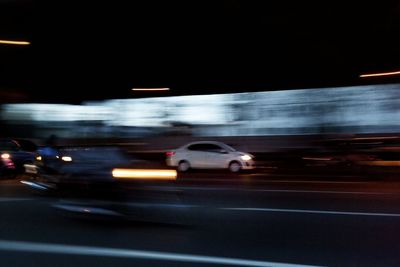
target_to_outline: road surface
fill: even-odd
[[[269,177],[250,174],[238,175],[234,177],[220,173],[212,174],[188,174],[183,181],[162,188],[162,190],[179,190],[180,205],[168,211],[168,215],[185,214],[183,221],[173,221],[162,213],[153,222],[100,219],[89,217],[82,218],[57,210],[54,206],[64,202],[56,198],[41,196],[34,193],[17,180],[0,180],[0,253],[2,266],[216,266],[400,266],[400,180],[378,181],[364,180],[360,177],[336,177],[279,176]],[[161,189],[151,185],[150,189]]]

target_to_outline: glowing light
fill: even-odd
[[[172,180],[176,180],[177,174],[178,173],[174,170],[150,169],[122,169],[116,168],[118,169],[113,169],[112,173],[113,177],[118,178],[139,179],[151,179]]]
[[[20,183],[30,186],[36,189],[42,190],[46,190],[48,189],[47,187],[40,184],[34,182],[24,181],[20,181]]]
[[[30,164],[24,164],[24,168],[26,173],[35,174],[39,173],[38,172],[38,170],[37,166]]]
[[[38,156],[37,155],[36,160],[41,161],[42,159],[42,157],[41,156]]]
[[[10,158],[10,154],[6,153],[2,154],[1,153],[1,158],[4,159],[9,159]]]
[[[395,161],[397,160],[389,161],[377,160],[375,161],[358,161],[357,163],[360,165],[378,166],[393,167],[400,167],[400,161]]]
[[[385,76],[396,75],[400,75],[400,71],[396,71],[392,72],[386,72],[380,73],[364,74],[360,75],[361,78],[368,77],[372,77]]]
[[[242,160],[247,161],[251,160],[252,159],[251,156],[247,155],[242,155],[241,158]]]
[[[177,153],[174,151],[168,151],[167,153],[166,151],[166,156],[170,157],[175,155]]]
[[[30,42],[24,41],[16,41],[4,40],[0,40],[0,44],[18,45],[30,45]]]
[[[69,156],[62,156],[62,158],[60,158],[64,161],[69,162],[73,161],[71,160],[73,159]]]
[[[170,90],[170,88],[133,88],[132,91],[166,91]]]

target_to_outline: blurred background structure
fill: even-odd
[[[247,137],[247,145],[251,147],[253,138],[263,138],[267,140],[272,136],[337,135],[360,134],[391,134],[400,132],[400,84],[387,84],[385,85],[375,85],[316,89],[309,89],[223,94],[106,100],[97,102],[86,102],[81,105],[57,104],[37,104],[33,103],[5,104],[1,106],[1,117],[2,135],[24,138],[41,139],[54,134],[66,140],[90,140],[101,143],[105,138],[109,142],[113,139],[119,140],[144,139],[158,139],[159,147],[152,141],[152,148],[165,148],[173,144],[183,144],[190,139],[215,138],[222,140],[231,140],[237,137]],[[257,146],[259,150],[265,149],[258,142]],[[169,138],[167,142],[162,142],[163,138]]]

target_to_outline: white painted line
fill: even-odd
[[[0,202],[6,202],[21,201],[25,201],[32,200],[32,198],[18,198],[6,197],[2,197],[1,199],[0,197]]]
[[[271,180],[267,182],[270,183],[306,183],[325,184],[366,184],[370,182],[360,181],[322,181],[304,180],[297,180],[299,181],[293,180]]]
[[[260,192],[283,193],[304,193],[327,194],[341,194],[376,195],[389,195],[395,193],[381,192],[375,192],[353,191],[342,191],[320,190],[300,190],[278,189],[246,189],[231,187],[212,187],[178,186],[174,187],[174,189],[200,191],[231,191],[254,192]],[[152,187],[153,189],[162,190],[172,190],[172,187],[163,187]]]
[[[304,183],[325,184],[367,184],[372,182],[364,181],[331,181],[309,180],[294,180],[296,179],[290,180],[268,180],[265,179],[261,180],[250,180],[253,182],[262,183],[260,184],[277,183]],[[237,182],[241,182],[241,180],[235,179],[228,179],[202,178],[178,178],[178,183],[179,181],[190,182],[209,182],[207,181],[216,182],[232,182],[230,181]],[[247,176],[248,175],[243,175],[243,177]],[[254,175],[250,175],[248,176],[252,176]],[[353,177],[351,178],[355,178],[357,177]]]
[[[39,253],[48,253],[91,256],[127,258],[134,258],[165,261],[198,263],[211,264],[217,264],[235,266],[271,267],[312,267],[311,265],[307,265],[284,263],[264,261],[251,260],[235,258],[219,257],[207,256],[188,254],[172,253],[152,251],[123,249],[100,247],[95,247],[83,246],[43,243],[18,241],[0,240],[0,250],[7,251],[17,251]]]
[[[192,205],[178,204],[174,204],[156,203],[128,203],[124,205],[126,205],[131,207],[146,208],[156,208],[183,209],[197,208],[202,206],[196,205]]]
[[[308,193],[327,194],[353,194],[372,195],[384,195],[391,194],[393,193],[376,192],[348,191],[336,191],[316,190],[278,190],[270,189],[272,190],[264,189],[256,189],[254,190],[244,190],[247,191],[266,192],[270,192],[287,193]]]
[[[400,217],[400,213],[379,213],[357,212],[352,212],[338,211],[316,210],[291,209],[286,209],[264,208],[219,208],[222,210],[243,211],[269,212],[273,212],[294,213],[301,213],[320,214],[341,215],[363,216],[373,216],[394,217]]]
[[[356,184],[365,183],[369,183],[371,182],[359,181],[327,181],[309,180],[268,180],[262,182],[269,183],[306,183],[325,184]]]
[[[283,177],[281,178],[288,177],[298,177],[307,178],[309,177],[314,178],[312,177],[319,178],[339,178],[337,177],[349,179],[354,178],[360,178],[360,176],[354,175],[350,175],[330,174],[331,175],[323,174],[288,174],[268,173],[254,173],[252,174],[246,174],[248,175],[248,176],[257,177],[257,176],[262,177],[269,177],[267,178],[274,177]],[[247,175],[245,174],[243,174],[243,176]]]

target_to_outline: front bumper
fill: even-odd
[[[256,168],[255,162],[252,160],[248,160],[250,161],[242,161],[241,163],[243,171],[244,170],[252,170]]]

